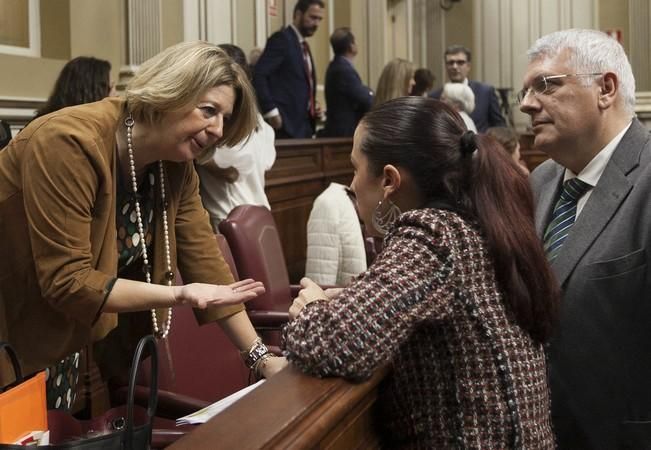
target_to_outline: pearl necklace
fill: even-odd
[[[132,142],[132,130],[135,123],[130,113],[124,122],[127,130],[127,144],[131,179],[134,196],[138,232],[143,258],[143,266],[145,273],[147,283],[151,284],[151,268],[148,258],[143,223],[140,206],[137,195],[138,189]],[[161,197],[165,251],[166,266],[167,270],[165,274],[167,285],[171,286],[174,279],[174,274],[171,269],[171,263],[168,222],[167,217],[166,206],[165,180],[163,162],[158,160]],[[167,318],[163,324],[162,331],[159,327],[155,309],[151,309],[151,315],[153,328],[155,336],[163,339],[167,337],[171,329],[172,313],[172,306],[167,309]]]

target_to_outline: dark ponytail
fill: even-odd
[[[497,281],[504,295],[504,301],[513,312],[519,325],[538,342],[545,342],[550,336],[557,314],[559,298],[559,289],[544,254],[540,240],[535,233],[533,200],[527,178],[493,138],[468,131],[457,113],[442,102],[420,97],[402,97],[382,104],[363,118],[367,131],[360,150],[368,157],[370,170],[379,177],[385,165],[390,164],[407,169],[426,200],[436,200],[451,204],[464,216],[477,220],[486,238],[489,251],[494,263]]]
[[[550,336],[557,315],[560,295],[557,283],[548,263],[534,225],[534,205],[528,179],[513,160],[501,149],[498,142],[490,136],[477,135],[478,149],[474,155],[470,178],[469,193],[476,216],[486,236],[495,266],[497,279],[505,295],[505,300],[515,314],[519,324],[530,333],[536,341],[545,342]]]

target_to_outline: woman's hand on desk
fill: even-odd
[[[289,309],[289,313],[290,321],[297,317],[300,312],[306,305],[315,301],[324,300],[328,300],[330,299],[321,287],[309,278],[305,277],[301,279],[300,284],[302,288],[299,292],[298,297],[295,298]]]
[[[265,292],[265,289],[262,283],[250,279],[246,279],[227,285],[217,285],[198,283],[194,283],[175,287],[174,295],[177,304],[189,305],[196,308],[203,309],[210,306],[219,305],[230,305],[239,304],[251,300]]]
[[[259,378],[261,376],[268,379],[273,376],[287,366],[288,362],[285,357],[272,356],[266,359],[261,363],[261,367],[256,371]]]

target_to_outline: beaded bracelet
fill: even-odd
[[[257,362],[266,355],[270,354],[269,350],[259,337],[253,342],[253,343],[249,349],[240,353],[246,365],[249,369],[253,370]]]

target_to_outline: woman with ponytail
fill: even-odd
[[[457,112],[437,100],[406,96],[381,105],[365,116],[355,133],[351,160],[356,172],[351,186],[357,198],[359,212],[370,234],[384,235],[384,249],[370,268],[336,295],[323,291],[309,279],[302,279],[303,288],[289,312],[294,319],[284,330],[284,353],[291,362],[309,374],[364,379],[384,364],[391,369],[381,388],[377,411],[387,448],[554,448],[544,346],[554,325],[559,293],[534,229],[532,199],[526,178],[492,138],[468,132]]]

